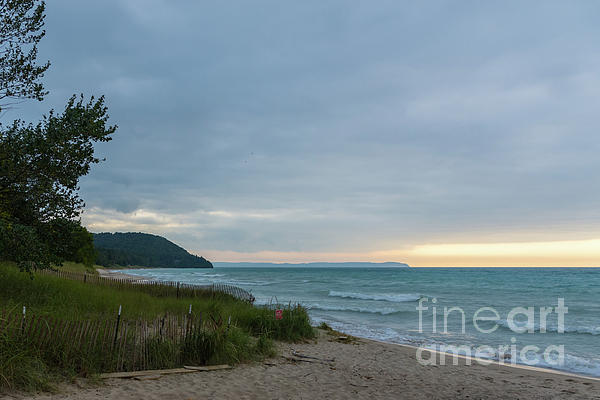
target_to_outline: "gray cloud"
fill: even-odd
[[[59,0],[48,4],[47,35],[39,52],[54,63],[46,78],[52,94],[43,104],[28,104],[4,117],[35,116],[50,107],[60,108],[70,93],[106,94],[112,119],[120,128],[113,141],[98,148],[108,159],[82,181],[82,193],[89,207],[83,220],[91,226],[117,230],[139,228],[169,235],[188,248],[243,251],[326,251],[371,250],[452,239],[547,236],[550,228],[558,235],[592,236],[600,219],[597,201],[600,190],[598,174],[600,142],[597,132],[600,81],[596,39],[599,29],[592,16],[599,11],[596,3],[450,2],[279,2],[107,1],[102,4]],[[101,221],[123,221],[122,225],[92,225]],[[152,215],[134,216],[139,209]]]

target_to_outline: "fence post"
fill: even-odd
[[[85,270],[84,273],[83,282],[86,283],[87,279],[87,273]]]
[[[115,332],[113,344],[113,349],[116,345],[117,339],[119,327],[121,316],[122,306],[120,305],[119,307],[117,320]]]
[[[180,284],[181,283],[177,282],[177,292],[176,297],[179,298],[180,288]]]
[[[187,322],[187,326],[185,328],[185,337],[186,337],[190,334],[192,327],[192,304],[190,304],[189,307]]]
[[[25,329],[26,317],[26,306],[23,306],[22,315],[21,333],[23,334]]]

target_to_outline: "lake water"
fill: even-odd
[[[600,377],[600,269],[478,268],[390,268],[369,264],[351,268],[326,265],[298,266],[279,266],[272,264],[255,264],[250,267],[232,263],[215,263],[215,269],[147,269],[122,271],[150,278],[198,284],[222,283],[236,285],[252,292],[256,299],[256,304],[299,303],[307,307],[313,324],[325,322],[336,329],[355,336],[443,350],[440,346],[466,346],[484,357],[508,360]],[[444,309],[458,308],[448,314],[444,326]],[[562,300],[567,310],[556,310]],[[514,318],[509,318],[512,309],[515,313]],[[561,313],[564,317],[564,325],[560,320]],[[483,307],[492,308],[479,311]]]

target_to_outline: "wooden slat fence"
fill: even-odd
[[[136,371],[141,370],[171,368],[187,364],[198,365],[206,363],[210,356],[211,348],[197,344],[207,342],[207,338],[226,334],[228,327],[211,319],[203,321],[201,315],[188,314],[183,316],[173,315],[165,315],[151,321],[139,320],[119,321],[115,318],[98,320],[65,320],[49,316],[25,315],[17,311],[0,310],[0,335],[5,335],[10,339],[23,341],[30,347],[63,366],[85,373],[90,364],[94,365],[95,372]]]
[[[46,269],[37,271],[38,274],[53,275],[68,279],[81,281],[86,283],[117,287],[132,289],[136,289],[155,296],[184,298],[191,297],[213,297],[219,294],[225,294],[246,302],[252,303],[256,300],[251,293],[241,288],[235,286],[222,284],[202,285],[194,285],[185,283],[170,281],[162,281],[138,279],[138,280],[114,278],[102,276],[95,274],[80,273]]]

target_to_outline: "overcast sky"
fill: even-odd
[[[182,246],[215,261],[239,260],[258,261],[349,260],[407,261],[417,265],[462,263],[434,250],[440,244],[570,241],[600,239],[600,47],[599,2],[365,1],[192,1],[128,0],[82,1],[50,0],[47,6],[47,35],[40,45],[40,59],[53,62],[45,80],[51,95],[42,103],[26,103],[2,116],[4,121],[23,116],[34,120],[51,107],[62,108],[71,93],[105,94],[112,122],[120,126],[112,141],[97,148],[107,159],[82,180],[81,191],[87,206],[82,221],[93,231],[142,231],[164,235]],[[501,246],[487,263],[500,265]]]

